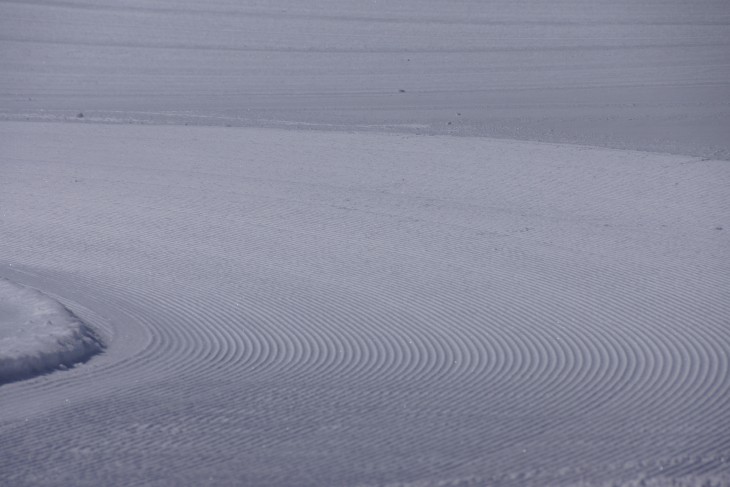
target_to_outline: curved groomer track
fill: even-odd
[[[511,486],[730,486],[730,8],[726,0],[562,0],[557,1],[410,0],[209,0],[0,0],[0,343],[0,369],[20,333],[64,325],[56,315],[31,324],[19,311],[18,292],[43,300],[85,333],[59,341],[43,339],[45,350],[83,350],[79,356],[44,355],[43,367],[0,373],[0,485],[14,486]],[[35,342],[23,339],[26,358],[39,355]],[[93,350],[81,347],[84,338],[93,337]]]
[[[294,485],[469,482],[479,484],[612,483],[668,478],[692,483],[728,479],[728,359],[727,163],[676,156],[487,139],[210,128],[4,123],[2,275],[53,295],[106,338],[107,350],[80,367],[0,387],[2,450],[0,474],[14,484],[63,484],[80,479],[125,484],[193,482]]]

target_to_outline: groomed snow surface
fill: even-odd
[[[730,3],[726,0],[556,0],[549,2],[537,0],[402,0],[395,2],[368,0],[278,0],[237,2],[230,0],[73,0],[0,1],[0,119],[25,120],[288,127],[369,131],[394,130],[431,134],[468,135],[579,144],[685,154],[716,159],[730,159],[730,58]]]
[[[730,474],[730,3],[726,0],[397,0],[0,0],[0,267],[3,327],[0,351],[15,358],[1,367],[11,380],[0,385],[0,486],[13,486],[429,486],[729,486]],[[99,334],[105,350],[70,370],[36,374],[84,359],[100,348]]]
[[[71,366],[88,358],[102,349],[102,343],[96,334],[61,304],[55,300],[35,290],[15,284],[5,279],[0,279],[0,384],[28,377],[55,369]]]
[[[726,161],[574,146],[443,136],[309,132],[263,129],[2,122],[0,132],[4,153],[0,186],[2,276],[66,299],[107,339],[106,351],[73,370],[0,386],[0,476],[7,485],[627,485],[728,485],[730,444],[730,262],[728,248],[730,168]]]

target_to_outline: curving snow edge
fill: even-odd
[[[56,369],[71,366],[86,359],[104,349],[102,342],[95,332],[57,301],[40,292],[0,278],[0,384],[26,378]]]

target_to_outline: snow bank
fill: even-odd
[[[20,379],[77,363],[101,351],[103,346],[96,333],[76,317],[60,303],[35,290],[18,285],[4,279],[0,279],[0,384]]]

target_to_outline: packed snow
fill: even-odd
[[[407,131],[411,133],[500,137],[685,154],[716,159],[730,159],[730,4],[725,0],[702,0],[699,4],[686,0],[526,0],[401,0],[397,2],[370,0],[270,0],[264,1],[198,0],[35,0],[0,2],[0,119],[116,123],[222,125],[330,130]]]
[[[724,0],[581,0],[535,1],[215,0],[0,0],[0,484],[11,486],[127,485],[378,486],[730,486],[730,137],[730,4]]]
[[[109,329],[108,350],[56,389],[52,378],[37,390],[20,382],[2,386],[0,410],[6,425],[34,418],[33,426],[6,431],[0,470],[13,486],[28,483],[54,469],[58,484],[73,484],[81,475],[135,484],[162,477],[170,484],[339,485],[408,482],[457,483],[473,477],[475,485],[628,482],[660,478],[695,482],[727,478],[724,448],[728,432],[730,271],[727,247],[729,166],[727,162],[680,156],[479,138],[232,128],[0,122],[5,157],[0,204],[4,211],[0,253],[14,265],[1,268],[6,276],[62,296],[95,312],[86,321]],[[72,444],[50,464],[43,453],[65,439]],[[53,200],[35,197],[53,191]]]

